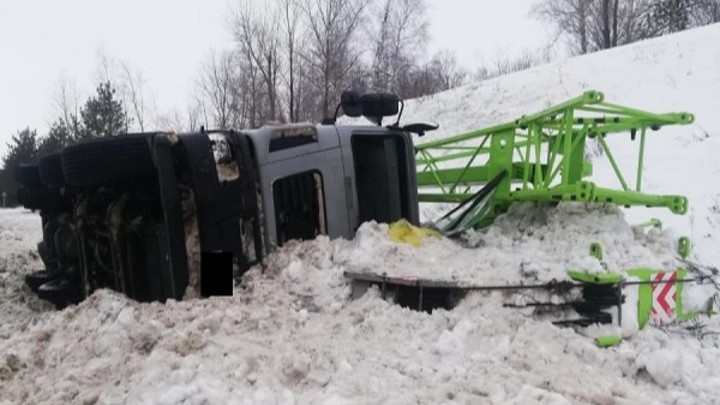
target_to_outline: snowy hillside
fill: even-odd
[[[645,184],[648,192],[688,194],[694,208],[684,218],[659,210],[627,210],[627,222],[619,209],[562,204],[555,211],[529,206],[517,206],[491,229],[463,246],[448,240],[430,239],[419,249],[389,241],[385,224],[365,223],[354,240],[291,242],[269,257],[264,268],[252,268],[232,296],[179,302],[140,304],[108,291],[100,291],[79,304],[58,313],[36,299],[22,283],[22,275],[41,266],[33,247],[42,238],[38,215],[22,210],[0,210],[0,405],[77,403],[82,404],[518,404],[711,404],[720,402],[720,317],[702,320],[705,328],[647,328],[631,334],[617,347],[600,350],[588,337],[531,317],[531,309],[503,308],[503,294],[470,293],[453,311],[438,310],[428,315],[385,302],[374,289],[356,301],[349,300],[350,284],[341,272],[362,268],[429,276],[441,273],[460,281],[548,280],[564,273],[565,268],[586,264],[589,235],[605,245],[609,266],[622,268],[642,264],[661,267],[674,266],[672,234],[658,231],[636,232],[628,223],[659,216],[679,234],[691,234],[701,260],[720,266],[713,244],[719,247],[720,197],[717,178],[720,170],[720,103],[716,96],[720,90],[720,25],[546,66],[407,103],[405,120],[436,119],[443,128],[428,139],[502,122],[564,100],[591,88],[603,91],[609,101],[657,111],[690,111],[697,115],[696,125],[650,133]],[[596,183],[613,186],[607,164],[596,161]],[[631,142],[617,139],[615,153]]]
[[[695,123],[690,126],[667,127],[658,132],[649,132],[645,162],[644,192],[687,195],[691,208],[686,216],[676,216],[666,210],[634,208],[626,211],[630,223],[644,222],[653,217],[658,217],[678,234],[690,236],[695,246],[695,252],[703,261],[720,265],[720,181],[720,33],[720,23],[710,26],[543,66],[506,76],[407,102],[403,122],[433,119],[441,128],[418,141],[423,142],[513,120],[577,96],[589,89],[603,91],[606,101],[655,112],[690,112],[696,115]],[[607,137],[617,160],[627,173],[633,171],[638,145],[625,136]],[[606,159],[600,159],[595,165],[594,181],[600,185],[621,188]]]

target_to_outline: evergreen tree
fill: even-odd
[[[4,166],[8,168],[10,162],[21,163],[33,162],[37,160],[38,154],[38,139],[36,130],[31,130],[28,128],[20,131],[12,137],[12,142],[7,144],[8,148],[8,152],[4,158]]]
[[[87,100],[80,113],[82,124],[78,132],[75,137],[77,141],[94,138],[114,136],[127,131],[128,124],[126,120],[126,116],[121,102],[115,98],[115,90],[110,82],[100,83],[97,89],[97,94]]]
[[[36,131],[26,128],[12,137],[12,142],[8,143],[8,152],[3,158],[3,165],[4,169],[0,173],[0,200],[3,192],[7,193],[7,204],[10,206],[15,205],[18,186],[15,180],[15,169],[17,164],[35,162],[38,157],[38,140]]]
[[[59,119],[53,123],[47,136],[40,139],[38,149],[38,155],[43,156],[57,152],[66,146],[70,144],[73,137],[72,132],[72,127],[66,123],[63,119]]]
[[[8,191],[5,183],[6,173],[6,169],[0,169],[0,207],[10,207],[15,205],[15,198],[12,197]]]

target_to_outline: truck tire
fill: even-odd
[[[39,286],[37,292],[38,297],[44,300],[49,301],[55,305],[56,309],[60,310],[71,304],[79,303],[82,299],[82,294],[79,285],[72,281],[62,277],[60,277],[49,281]]]
[[[37,245],[37,250],[43,263],[44,263],[47,268],[56,268],[58,265],[57,260],[57,256],[55,253],[54,248],[50,247],[46,241],[47,240],[41,240]]]
[[[40,286],[62,276],[59,270],[55,268],[56,269],[48,269],[35,271],[25,275],[24,279],[27,286],[35,293],[37,293]]]
[[[30,187],[43,186],[40,178],[39,169],[37,164],[20,164],[16,166],[15,174],[15,178],[18,183],[25,186]]]
[[[54,205],[58,205],[61,200],[62,202],[62,197],[57,190],[53,190],[40,186],[31,188],[23,187],[18,190],[17,198],[19,203],[24,207],[31,210],[38,210],[45,209]]]
[[[115,137],[99,139],[65,148],[61,155],[62,167],[67,184],[79,187],[93,187],[107,185],[126,184],[130,182],[152,179],[154,174],[154,166],[151,154],[151,140],[155,134],[129,134]]]
[[[66,184],[63,173],[60,155],[59,153],[55,153],[46,156],[41,159],[38,164],[39,176],[42,183],[48,187],[60,187]]]

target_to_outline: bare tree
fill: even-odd
[[[295,72],[296,70],[295,102],[296,106],[295,121],[311,121],[318,118],[319,115],[318,110],[319,100],[318,96],[316,75],[314,74],[313,67],[307,63],[307,59],[303,55],[306,53],[297,53]],[[299,49],[306,49],[304,41]]]
[[[207,100],[209,109],[210,109],[214,125],[221,129],[226,129],[231,127],[235,118],[235,84],[237,76],[235,70],[235,60],[234,55],[230,52],[223,52],[219,54],[214,53],[209,61],[204,67],[198,84],[199,84],[203,98]]]
[[[618,18],[617,14],[618,10],[618,0],[600,0],[593,3],[596,9],[594,14],[600,17],[594,19],[598,26],[594,31],[598,34],[595,40],[597,49],[608,49],[617,46],[617,22]]]
[[[119,66],[122,75],[121,80],[122,93],[125,97],[126,110],[133,115],[138,125],[140,131],[144,133],[147,120],[147,91],[146,87],[147,83],[141,70],[131,68],[128,62],[120,61]],[[129,104],[130,108],[126,108]]]
[[[620,0],[597,0],[588,2],[589,6],[585,24],[588,30],[589,49],[594,50],[609,49],[618,45],[619,13],[619,6]]]
[[[661,35],[681,31],[691,27],[691,9],[696,7],[695,3],[700,3],[696,0],[654,0],[652,3],[651,12],[648,13],[647,26],[652,29],[654,35]]]
[[[190,105],[187,109],[187,129],[190,131],[196,131],[202,126],[204,126],[206,121],[203,118],[203,113],[204,109],[201,101]]]
[[[309,73],[316,77],[320,92],[318,112],[324,117],[328,116],[331,109],[337,101],[338,93],[342,90],[351,70],[357,65],[359,53],[354,42],[354,37],[357,29],[362,20],[363,11],[370,0],[307,0],[303,6],[307,28],[309,33],[307,53],[302,56],[310,69]]]
[[[234,10],[229,22],[237,47],[230,53],[219,58],[216,54],[206,65],[198,82],[202,95],[202,104],[195,103],[187,112],[191,127],[202,121],[203,111],[219,126],[255,127],[270,120],[288,120],[294,122],[328,116],[333,111],[341,91],[350,88],[363,92],[372,88],[369,61],[376,55],[376,71],[387,72],[388,77],[374,86],[376,90],[397,92],[403,97],[429,94],[418,89],[442,88],[460,82],[456,60],[437,59],[424,64],[420,62],[427,45],[427,14],[424,0],[278,0],[265,9],[253,9],[246,1]],[[361,42],[356,39],[366,21],[375,22],[364,33],[371,39]],[[371,19],[367,20],[370,4],[378,5]],[[444,71],[452,62],[456,72]],[[371,57],[364,59],[364,51]]]
[[[468,71],[459,65],[455,54],[447,50],[442,50],[434,56],[430,63],[431,70],[435,74],[438,81],[440,91],[446,90],[461,86],[465,83],[468,77]]]
[[[554,24],[557,29],[558,36],[566,39],[572,53],[582,54],[610,48],[650,37],[654,34],[649,31],[646,22],[651,9],[652,0],[545,0],[533,7],[531,14],[538,18]]]
[[[116,90],[126,114],[126,128],[134,130],[145,131],[154,115],[158,120],[162,114],[158,112],[153,101],[153,94],[141,69],[134,67],[128,62],[107,54],[103,49],[99,49],[97,55],[98,60],[95,75],[98,83],[112,83]]]
[[[424,0],[381,0],[376,6],[372,16],[374,31],[372,35],[374,45],[373,54],[373,86],[375,90],[396,92],[403,96],[410,90],[403,88],[401,84],[409,82],[403,75],[411,75],[415,65],[415,61],[427,45],[427,10]]]
[[[472,75],[472,79],[476,81],[488,80],[492,78],[525,70],[543,64],[549,63],[553,56],[550,47],[536,51],[526,50],[516,56],[509,56],[504,53],[500,53],[489,63],[483,63]]]
[[[572,53],[584,54],[590,51],[589,44],[591,13],[592,0],[546,0],[533,7],[531,14],[540,19],[553,23],[556,27],[558,37],[565,37]]]
[[[566,39],[573,53],[585,53],[605,49],[672,32],[720,21],[720,0],[543,0],[533,7],[532,15],[554,24],[557,28],[558,36]]]
[[[181,114],[175,109],[173,109],[163,114],[158,114],[156,117],[156,124],[158,128],[167,131],[180,132],[186,129],[191,130],[191,131],[197,129],[196,127],[190,127],[188,124],[187,127],[183,121]]]
[[[190,102],[186,109],[186,117],[187,123],[185,128],[190,131],[194,131],[198,130],[202,127],[207,127],[211,123],[206,100],[205,91],[198,86],[193,92],[190,97]]]
[[[393,4],[392,0],[385,0],[382,4],[381,8],[375,17],[379,20],[376,34],[373,64],[373,85],[377,90],[384,91],[389,91],[392,74],[390,70],[391,48],[390,40],[391,10]]]
[[[264,84],[262,76],[257,68],[254,60],[246,55],[238,57],[238,64],[239,74],[234,88],[235,94],[235,100],[234,107],[236,114],[234,122],[236,126],[248,126],[253,128],[261,125],[266,121],[268,116],[265,112],[267,99],[264,94]]]
[[[280,41],[279,35],[280,25],[280,15],[275,8],[266,9],[262,12],[256,12],[251,6],[249,2],[234,12],[233,29],[234,36],[240,47],[239,57],[247,58],[251,69],[256,69],[264,85],[266,101],[261,107],[266,107],[262,120],[278,120],[278,96],[279,51]]]
[[[57,115],[59,116],[70,133],[76,133],[79,129],[78,127],[79,123],[78,119],[79,115],[79,103],[80,95],[75,82],[63,74],[59,76],[54,88],[52,98],[52,105]]]
[[[101,47],[96,50],[97,65],[95,72],[95,79],[96,83],[117,83],[117,61],[112,57]]]
[[[643,39],[649,38],[656,35],[647,24],[647,18],[651,11],[652,4],[652,0],[620,0],[618,16],[618,36],[617,45],[628,44]]]
[[[443,50],[438,52],[425,64],[414,69],[407,77],[407,88],[411,89],[405,98],[414,98],[447,90],[464,85],[469,77],[469,72],[464,68],[458,64],[457,59],[454,53],[448,50]]]
[[[297,0],[279,0],[278,5],[281,22],[286,62],[285,64],[287,68],[285,74],[287,90],[287,104],[288,118],[290,122],[297,122],[299,115],[299,104],[297,103],[298,79],[298,53],[302,51],[301,30],[301,11]]]

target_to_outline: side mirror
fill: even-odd
[[[369,120],[378,125],[381,125],[383,117],[392,116],[398,114],[400,100],[396,95],[388,93],[376,93],[374,94],[367,94],[360,97],[359,101],[362,111],[362,115]]]
[[[400,130],[418,134],[420,137],[424,136],[426,132],[437,130],[439,128],[439,124],[435,123],[425,122],[420,122],[416,123],[412,123],[404,126]]]
[[[402,111],[403,101],[399,99],[396,95],[389,93],[380,93],[368,94],[360,96],[357,92],[351,91],[344,91],[341,95],[341,99],[336,109],[333,117],[327,117],[322,120],[322,125],[334,125],[341,106],[345,115],[352,118],[363,116],[377,125],[382,125],[382,119],[389,116],[398,115],[398,122]]]
[[[341,95],[341,105],[344,112],[346,116],[353,117],[359,117],[363,113],[362,107],[360,103],[361,98],[357,92],[351,91],[344,91]]]

